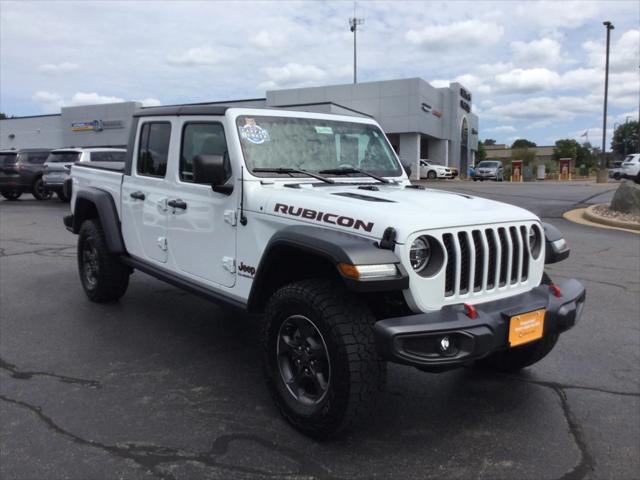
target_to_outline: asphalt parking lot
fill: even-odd
[[[431,185],[487,197],[526,207],[561,229],[573,249],[570,259],[548,269],[552,278],[579,278],[587,288],[587,305],[581,323],[561,337],[555,349],[546,359],[519,375],[492,375],[468,369],[436,375],[391,364],[387,388],[369,422],[346,438],[321,444],[295,432],[280,418],[263,384],[255,335],[257,319],[224,309],[137,272],[124,299],[113,305],[96,305],[85,297],[76,274],[75,237],[65,230],[60,219],[69,206],[58,201],[38,202],[27,195],[16,202],[0,201],[0,473],[2,479],[126,479],[331,478],[434,478],[529,479],[638,478],[640,460],[640,235],[573,224],[561,218],[565,210],[609,200],[616,186],[575,183],[517,184],[435,182]]]

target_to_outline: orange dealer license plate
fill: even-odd
[[[513,347],[540,339],[543,336],[545,309],[541,309],[534,311],[521,314],[511,317],[509,328],[509,346]]]

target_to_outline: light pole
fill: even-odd
[[[606,50],[605,73],[604,104],[603,122],[602,141],[602,156],[599,175],[596,180],[600,183],[604,183],[607,181],[606,160],[606,134],[607,112],[608,88],[609,61],[610,43],[610,32],[614,29],[614,25],[609,21],[602,22],[606,29]]]
[[[349,19],[350,29],[353,34],[353,83],[356,84],[357,82],[357,30],[358,26],[364,24],[364,19],[355,17],[355,5],[354,7],[354,17]]]

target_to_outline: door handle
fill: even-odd
[[[146,198],[144,193],[140,191],[135,191],[130,194],[130,197],[137,200],[145,200],[145,198]]]
[[[169,200],[167,204],[169,207],[181,209],[186,210],[187,208],[187,203],[184,201],[180,199],[172,199],[174,200]]]

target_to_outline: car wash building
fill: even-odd
[[[474,163],[478,142],[478,116],[471,112],[472,94],[459,83],[452,83],[447,87],[437,88],[420,78],[403,79],[352,84],[276,90],[266,91],[266,98],[208,102],[204,103],[263,108],[280,108],[314,112],[373,117],[379,122],[402,161],[418,171],[418,159],[427,159],[460,169],[461,176],[465,176],[469,165]],[[113,104],[92,105],[62,108],[60,114],[6,119],[0,121],[0,148],[31,148],[36,147],[57,148],[73,146],[126,146],[132,113],[143,106],[135,101]]]

